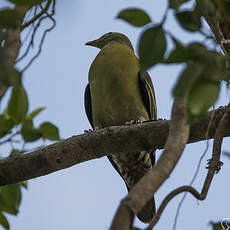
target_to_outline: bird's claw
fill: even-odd
[[[220,170],[223,165],[223,162],[219,161],[220,162],[214,162],[212,158],[207,160],[207,165],[209,166],[206,166],[206,169],[210,169],[214,170],[214,173],[217,174]]]
[[[93,132],[95,130],[89,129],[88,130],[84,130],[84,134],[89,134]]]
[[[144,122],[138,119],[134,120],[136,119],[132,119],[132,120],[125,122],[125,125],[131,125],[136,124]]]

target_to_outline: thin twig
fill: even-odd
[[[18,132],[17,132],[13,134],[7,138],[7,139],[0,142],[0,145],[4,144],[8,142],[11,142],[13,137],[14,137],[20,133]]]
[[[229,126],[230,118],[230,107],[229,105],[217,128],[216,133],[214,139],[213,148],[212,159],[208,168],[208,172],[201,192],[202,193],[198,193],[197,190],[190,186],[183,186],[174,190],[169,194],[166,197],[161,204],[157,212],[152,221],[146,229],[147,230],[152,230],[155,225],[159,220],[163,211],[169,202],[171,200],[177,195],[183,192],[188,192],[192,194],[193,196],[199,200],[204,200],[206,197],[215,173],[219,171],[221,164],[220,159],[221,147],[224,134],[224,129],[228,124]]]
[[[33,62],[40,54],[41,53],[43,44],[47,33],[51,31],[54,27],[55,29],[56,24],[55,20],[51,17],[49,17],[50,19],[53,23],[53,25],[49,28],[44,31],[42,38],[40,42],[38,51],[31,59],[27,65],[23,68],[21,72],[23,73]]]
[[[51,4],[51,0],[47,0],[47,3],[43,10],[41,11],[35,16],[30,20],[27,22],[21,25],[20,30],[22,31],[27,27],[29,26],[42,16],[43,14],[47,12]]]
[[[206,148],[205,149],[199,160],[198,165],[196,169],[195,173],[189,185],[189,186],[193,186],[192,185],[194,182],[198,174],[202,161],[206,154],[208,150],[209,146],[209,141],[208,136],[211,126],[212,123],[214,118],[214,113],[215,115],[214,111],[212,111],[211,118],[208,125],[207,130],[205,134],[205,136],[207,140]],[[173,226],[173,230],[176,230],[176,227],[180,211],[181,208],[184,201],[186,197],[187,193],[185,192],[177,208],[176,216],[175,217]]]
[[[34,24],[31,24],[31,26],[28,31],[24,39],[21,43],[21,46],[22,48],[28,39],[30,35],[34,28]],[[17,62],[17,61],[18,60],[14,61]]]
[[[27,55],[32,47],[33,47],[34,43],[34,39],[37,31],[38,31],[38,27],[39,28],[42,21],[48,17],[46,16],[42,16],[44,17],[41,17],[36,25],[35,25],[31,38],[26,50],[23,55],[16,60],[15,63],[17,63],[24,59]]]
[[[153,228],[160,218],[164,210],[168,204],[174,197],[183,192],[188,192],[195,196],[198,200],[200,195],[193,187],[189,186],[183,186],[174,190],[165,197],[165,198],[158,209],[158,210],[152,221],[146,229],[147,230],[152,230],[152,228]]]
[[[53,21],[53,18],[52,17],[55,13],[55,8],[56,0],[53,0],[52,3],[52,7],[51,14],[47,13],[49,12],[44,10],[46,9],[41,6],[43,5],[40,5],[41,11],[45,13],[43,14],[46,14],[46,16],[41,17],[35,27],[34,27],[30,42],[29,43],[29,44],[26,49],[26,50],[22,56],[15,61],[15,63],[18,63],[19,62],[26,57],[30,50],[33,46],[34,42],[34,40],[37,30],[38,32],[38,28],[39,28],[41,23],[44,19],[49,18]],[[36,14],[36,12],[38,8],[38,5],[37,7],[36,5],[34,14]],[[35,21],[31,24],[33,25]]]
[[[23,21],[27,21],[30,17],[32,13],[32,12],[31,8],[30,10],[28,10],[23,20]],[[22,21],[22,23],[23,23],[23,22]]]

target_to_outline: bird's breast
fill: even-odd
[[[93,122],[95,127],[99,128],[114,125],[122,125],[127,121],[134,119],[139,119],[144,120],[148,119],[147,112],[143,104],[138,83],[138,76],[139,66],[138,61],[132,50],[123,46],[124,47],[111,47],[111,49],[102,49],[92,64],[90,70],[89,78],[92,101]]]

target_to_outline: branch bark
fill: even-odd
[[[142,151],[148,148],[153,148],[162,149],[168,136],[169,127],[170,121],[164,120],[159,120],[157,121],[147,122],[131,126],[110,127],[96,131],[88,135],[78,135],[48,146],[40,150],[35,151],[28,154],[13,156],[0,160],[0,186],[14,183],[46,175],[55,171],[70,167],[79,163],[98,158],[115,153],[129,153],[137,151]],[[208,136],[205,135],[211,118],[211,111],[200,121],[191,125],[191,131],[188,143],[191,143],[213,138],[217,127],[226,110],[225,106],[213,111],[214,115]],[[230,127],[225,127],[224,136],[230,136]]]

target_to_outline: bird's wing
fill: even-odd
[[[94,127],[93,125],[92,110],[91,96],[89,84],[87,84],[84,95],[84,102],[86,114],[89,121],[93,129]],[[111,163],[116,170],[120,175],[122,177],[121,173],[120,172],[120,171],[115,163],[109,155],[108,158]],[[126,184],[127,188],[129,187]]]
[[[148,73],[146,72],[139,71],[139,85],[140,89],[144,104],[149,116],[149,119],[154,120],[158,119],[157,118],[157,112],[155,95],[153,86],[152,81]],[[155,150],[149,150],[151,151],[150,154],[152,165],[156,164],[155,163]]]
[[[84,95],[84,102],[86,114],[89,121],[92,127],[93,128],[94,128],[93,123],[92,109],[91,96],[89,84],[87,84]]]
[[[150,77],[148,73],[147,72],[139,71],[139,85],[141,93],[144,103],[145,106],[149,116],[149,119],[153,120],[157,119],[157,112],[155,95],[153,85]]]

